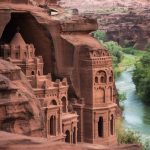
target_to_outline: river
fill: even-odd
[[[123,72],[122,72],[118,79],[116,80],[116,84],[117,88],[120,92],[124,92],[126,94],[126,98],[128,98],[124,101],[124,105],[123,118],[124,118],[123,122],[123,126],[126,128],[132,129],[140,133],[144,140],[145,139],[146,139],[150,141],[150,106],[148,106],[142,103],[142,102],[138,96],[136,92],[136,89],[132,79],[133,70],[132,68],[127,70]]]

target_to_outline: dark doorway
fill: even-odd
[[[57,105],[57,104],[56,100],[52,100],[50,104],[51,105]]]
[[[50,121],[50,135],[56,135],[56,117],[55,116],[51,116]]]
[[[70,131],[68,130],[65,132],[66,136],[65,141],[66,143],[70,143]]]
[[[31,75],[35,75],[34,70],[33,72],[32,70]]]
[[[113,115],[111,115],[110,126],[110,132],[112,136],[114,133],[114,119]]]
[[[99,118],[98,127],[98,135],[99,137],[103,137],[103,118],[101,117]]]

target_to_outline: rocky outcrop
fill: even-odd
[[[99,1],[95,0],[91,2],[87,0],[82,2],[79,6],[79,0],[72,1],[68,0],[68,1],[61,0],[61,5],[66,8],[72,8],[70,9],[76,8],[80,10],[78,11],[84,15],[84,16],[98,19],[99,29],[106,32],[108,40],[112,40],[118,42],[120,45],[125,46],[132,46],[138,49],[144,50],[148,45],[149,47],[150,39],[150,32],[149,28],[150,24],[149,23],[150,17],[149,13],[150,11],[149,7],[150,5],[149,1],[132,0],[122,1],[118,0],[114,0],[113,2],[109,0],[103,1]]]
[[[149,12],[150,12],[149,8],[143,8],[143,11],[142,9],[139,11],[133,10],[127,13],[123,14],[101,14],[97,15],[99,25],[99,29],[105,31],[106,31],[108,40],[112,40],[118,42],[120,45],[130,47],[128,46],[132,46],[138,49],[142,50],[146,49],[150,42],[150,32],[149,28],[150,24],[149,25],[150,17]]]
[[[141,150],[141,147],[138,145],[130,144],[132,145],[123,145],[114,147],[110,147],[99,145],[85,144],[81,144],[75,145],[67,144],[59,142],[51,142],[46,140],[48,139],[40,138],[35,138],[23,136],[22,135],[12,134],[4,132],[0,132],[0,138],[1,140],[0,145],[0,149],[13,150],[49,150],[53,149],[58,150],[77,150],[98,150],[96,149],[103,150]]]
[[[34,136],[43,136],[42,134],[43,124],[43,120],[41,108],[39,103],[33,93],[32,89],[25,76],[21,71],[20,68],[6,61],[0,59],[0,128],[1,130],[9,132],[22,134]]]

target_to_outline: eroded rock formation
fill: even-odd
[[[15,133],[24,134],[34,136],[38,135],[39,136],[44,136],[42,135],[43,125],[43,118],[40,104],[37,100],[34,94],[31,86],[28,82],[24,74],[22,73],[20,68],[6,61],[0,59],[0,117],[1,115],[0,124],[0,129],[4,131]]]
[[[78,11],[87,17],[98,19],[99,29],[106,32],[107,34],[107,38],[108,40],[112,40],[118,42],[120,45],[125,46],[132,46],[138,49],[144,50],[148,45],[149,47],[150,39],[149,20],[150,16],[149,14],[150,10],[149,8],[150,4],[149,1],[131,0],[124,1],[116,0],[112,2],[111,0],[101,1],[93,0],[92,3],[88,0],[82,1],[80,5],[79,6],[80,1],[79,0],[71,1],[70,0],[66,1],[61,0],[60,4],[67,9],[68,7],[73,9],[76,8],[80,10]]]
[[[129,47],[132,46],[138,49],[143,50],[147,48],[148,45],[149,47],[150,41],[150,34],[149,25],[150,27],[149,20],[150,16],[149,14],[150,10],[145,8],[139,11],[133,10],[128,13],[124,14],[109,14],[98,15],[99,29],[105,31],[106,31],[108,40],[112,40],[118,42],[120,45]]]
[[[142,148],[138,145],[133,144],[129,145],[111,146],[111,147],[100,145],[84,144],[85,143],[77,145],[66,144],[62,142],[53,142],[53,143],[42,138],[33,138],[21,135],[13,134],[8,133],[0,131],[0,138],[1,140],[0,145],[0,149],[15,150],[31,150],[29,149],[36,150],[47,150],[51,149],[60,150],[61,147],[61,150],[90,150],[88,149],[97,150],[97,149],[102,150],[138,150]]]

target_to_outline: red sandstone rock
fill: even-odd
[[[109,147],[100,145],[86,144],[73,145],[67,144],[60,142],[52,142],[45,140],[47,139],[41,138],[33,138],[20,135],[7,133],[3,132],[0,132],[0,149],[15,150],[51,150],[53,149],[58,150],[94,150],[98,150],[96,149],[103,150],[141,150],[141,147],[137,145],[132,144],[130,145],[125,145],[114,147]]]
[[[79,16],[75,13],[68,12],[64,11],[59,7],[49,5],[42,8],[35,6],[20,4],[11,4],[1,3],[0,8],[1,24],[0,22],[1,44],[1,57],[14,63],[21,67],[31,84],[35,95],[36,95],[36,101],[41,102],[41,107],[38,109],[42,110],[44,119],[41,121],[44,125],[43,130],[45,138],[46,137],[51,141],[62,141],[64,140],[69,143],[84,142],[100,144],[116,144],[115,128],[116,112],[117,105],[116,102],[116,98],[114,95],[114,77],[112,67],[112,59],[107,50],[100,45],[98,41],[97,41],[89,35],[90,32],[97,29],[97,23],[95,19],[89,19],[85,17]],[[29,115],[21,116],[22,117],[27,117],[25,121],[19,120],[15,121],[15,132],[26,134],[29,132],[28,124],[29,126],[34,128],[42,117],[36,117],[39,121],[32,119],[31,125],[29,120],[31,116]],[[26,107],[25,111],[28,110],[33,117],[37,115],[32,112],[32,107],[37,106],[32,103],[31,107]],[[16,85],[22,89],[27,90],[20,82],[16,81]],[[16,27],[20,27],[20,33],[16,33]],[[67,104],[69,104],[71,112],[68,112]],[[23,129],[19,126],[26,124]],[[10,125],[9,120],[5,121]],[[27,94],[25,98],[30,98]],[[36,134],[40,137],[40,132]],[[51,72],[52,76],[50,74],[46,75],[46,74]],[[36,110],[36,114],[40,111]],[[4,128],[8,125],[4,124]],[[57,80],[55,82],[52,78]],[[14,74],[12,77],[16,77]]]
[[[21,71],[19,67],[17,67],[10,63],[0,59],[0,111],[0,129],[5,131],[29,135],[35,135],[42,136],[43,120],[42,114],[39,103],[36,99],[33,93],[33,91],[31,87],[23,73]]]

